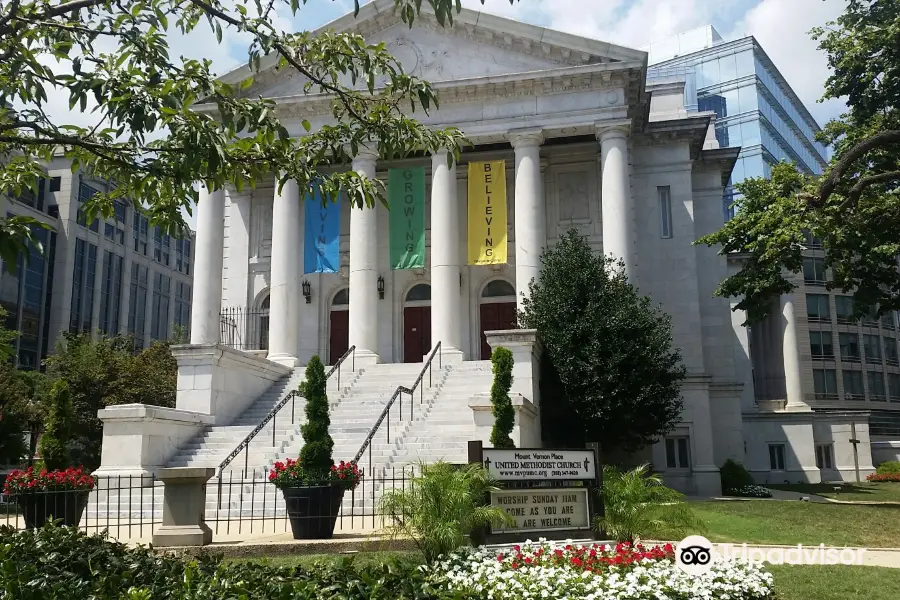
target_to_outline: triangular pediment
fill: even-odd
[[[441,26],[426,8],[411,28],[400,20],[394,10],[394,0],[377,0],[363,6],[357,16],[349,14],[325,26],[320,30],[351,31],[363,35],[368,43],[384,42],[388,50],[403,66],[406,72],[435,83],[457,81],[470,83],[492,77],[531,73],[590,64],[621,62],[646,64],[646,53],[596,40],[571,35],[467,9],[456,15],[452,26]],[[277,98],[304,94],[305,79],[290,68],[274,70],[274,57],[269,57],[254,78],[254,85],[245,92],[249,95]],[[250,75],[246,68],[240,68],[222,78],[234,83]]]

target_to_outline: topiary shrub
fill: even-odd
[[[748,471],[742,464],[731,459],[727,459],[720,469],[721,487],[725,495],[730,495],[729,490],[736,490],[754,485],[754,480]]]
[[[73,419],[71,398],[67,382],[58,380],[52,384],[49,396],[49,408],[43,434],[41,435],[38,447],[38,452],[44,467],[49,471],[63,469],[69,466],[69,444],[72,431],[71,426]]]
[[[300,386],[300,391],[306,400],[305,412],[307,421],[301,428],[304,444],[300,453],[300,462],[303,470],[310,483],[318,481],[323,483],[329,480],[332,466],[334,465],[332,452],[334,443],[329,433],[330,422],[329,405],[326,390],[326,376],[323,364],[318,356],[313,356],[306,367],[305,380]]]
[[[491,392],[492,415],[495,419],[490,438],[493,448],[514,448],[515,444],[510,436],[514,426],[515,414],[509,394],[513,378],[512,371],[514,362],[511,351],[503,347],[498,347],[493,351],[491,359],[492,363],[493,381]]]
[[[876,474],[900,474],[900,461],[886,461],[879,464],[876,469]]]

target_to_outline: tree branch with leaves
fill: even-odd
[[[34,189],[55,152],[64,154],[74,165],[112,183],[111,189],[84,202],[83,209],[90,217],[111,217],[117,198],[147,209],[152,222],[174,233],[185,226],[181,211],[190,211],[200,196],[194,182],[202,182],[210,189],[253,186],[277,173],[278,186],[293,178],[303,190],[315,180],[327,202],[343,193],[354,207],[371,207],[384,200],[384,187],[350,169],[322,170],[329,166],[349,163],[361,146],[371,147],[388,160],[447,147],[455,158],[466,139],[456,128],[430,129],[409,116],[405,109],[427,113],[438,106],[438,94],[430,83],[408,74],[382,44],[368,44],[362,36],[349,32],[282,32],[272,22],[278,8],[295,17],[307,0],[236,0],[144,0],[126,3],[111,0],[13,1],[0,8],[0,128],[0,189],[17,196],[26,188]],[[279,70],[295,72],[304,82],[302,93],[330,98],[332,123],[315,130],[304,120],[302,132],[289,132],[279,119],[276,101],[250,93],[265,60]],[[170,56],[169,35],[186,35],[208,26],[220,44],[226,34],[249,36],[248,58],[249,76],[231,84],[216,77],[211,61]],[[0,256],[10,263],[26,245],[29,223],[15,218],[0,221]],[[70,110],[92,116],[90,125],[63,123],[46,111],[50,96],[67,94]],[[427,0],[439,24],[451,23],[460,3],[453,0]],[[422,10],[422,0],[394,0],[400,18],[411,26]]]

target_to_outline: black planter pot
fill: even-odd
[[[330,539],[333,535],[337,518],[345,491],[343,487],[335,486],[312,486],[308,487],[288,488],[282,490],[294,539]]]
[[[22,511],[27,530],[43,526],[45,522],[61,520],[63,525],[72,526],[78,526],[87,504],[90,492],[86,490],[69,490],[65,491],[32,492],[16,495],[17,501]]]

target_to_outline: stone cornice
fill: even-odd
[[[518,73],[470,78],[433,83],[442,105],[498,99],[559,94],[583,91],[605,91],[608,106],[633,105],[638,102],[640,89],[643,82],[643,70],[639,63],[614,62]],[[315,93],[307,94],[299,93],[289,96],[273,97],[279,117],[298,117],[331,116],[334,99],[332,95]],[[215,104],[199,104],[195,110],[206,113],[215,113]],[[619,89],[624,89],[625,96],[620,95]]]

